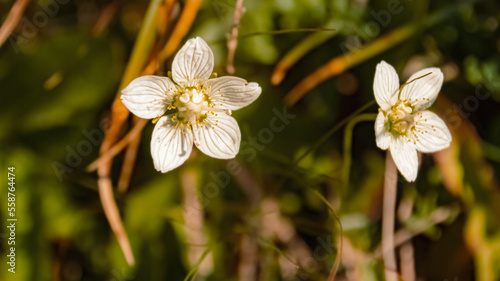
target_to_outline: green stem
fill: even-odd
[[[325,203],[328,208],[330,212],[334,217],[338,225],[340,234],[339,245],[337,248],[337,255],[335,259],[334,265],[330,271],[327,281],[333,281],[335,278],[337,272],[340,265],[342,255],[343,241],[343,230],[342,225],[340,219],[335,212],[334,208],[333,207],[330,203],[320,192],[315,189],[311,187],[312,190],[316,196]]]
[[[342,181],[343,191],[345,192],[349,186],[350,169],[351,165],[352,157],[351,151],[352,145],[352,140],[353,130],[356,124],[365,121],[371,121],[376,120],[377,114],[371,113],[365,113],[367,114],[362,114],[356,117],[349,121],[345,128],[344,133],[344,163],[342,173]]]
[[[198,269],[200,265],[208,254],[212,251],[212,246],[209,246],[202,254],[200,258],[187,275],[184,280],[185,281],[194,280],[195,276],[196,277]]]
[[[496,162],[500,162],[500,147],[496,146],[493,144],[485,142],[483,142],[482,147],[485,157],[491,160]]]
[[[326,133],[311,147],[306,151],[296,160],[294,162],[295,165],[299,164],[307,155],[314,151],[322,144],[327,140],[336,132],[352,119],[356,117],[357,115],[365,110],[371,106],[375,103],[375,100],[373,100],[368,103],[364,105],[360,108],[338,123]]]
[[[154,43],[156,35],[156,18],[158,13],[157,11],[163,0],[152,0],[149,5],[134,46],[124,74],[123,75],[117,96],[121,94],[121,90],[132,81],[132,80],[141,75],[143,69],[150,53],[150,51]]]

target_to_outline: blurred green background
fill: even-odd
[[[136,266],[128,266],[106,219],[99,197],[96,173],[85,170],[99,155],[100,141],[141,28],[146,25],[149,1],[54,0],[29,2],[17,27],[0,48],[0,151],[3,174],[0,197],[1,237],[0,280],[256,280],[325,280],[336,259],[338,247],[342,241],[342,259],[336,280],[383,280],[383,262],[380,255],[382,191],[385,153],[376,147],[372,121],[357,122],[349,115],[373,100],[373,77],[376,64],[383,59],[396,67],[402,81],[421,67],[439,66],[446,78],[439,98],[431,109],[444,118],[453,134],[452,147],[433,155],[422,155],[418,180],[412,184],[399,177],[396,237],[399,268],[403,280],[500,280],[500,191],[496,176],[500,170],[500,3],[494,0],[474,1],[288,0],[244,1],[235,60],[235,75],[259,83],[264,91],[256,102],[234,113],[242,131],[241,153],[232,161],[212,159],[195,149],[189,160],[179,168],[166,174],[155,172],[149,150],[153,125],[148,123],[142,133],[128,189],[115,190],[116,200],[136,258]],[[227,34],[231,31],[236,0],[204,0],[175,51],[188,39],[200,35],[213,48],[218,76],[227,75]],[[133,71],[137,76],[165,44],[190,3],[175,0],[167,16],[158,8],[146,51]],[[16,274],[8,272],[7,167],[15,166],[16,184]],[[298,83],[335,57],[338,63],[326,73],[317,72],[310,77],[316,85],[295,103],[287,95]],[[111,176],[116,187],[125,158],[121,152],[113,161]],[[3,23],[15,1],[0,0],[0,18]],[[285,111],[292,116],[277,130],[270,122]],[[173,56],[167,58],[156,73],[164,76],[170,68]],[[124,136],[133,124],[130,117],[119,135]],[[377,113],[377,106],[372,103],[363,113]],[[330,206],[343,224],[342,234]]]

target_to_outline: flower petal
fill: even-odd
[[[444,79],[443,74],[439,68],[434,67],[432,68],[427,68],[419,71],[413,74],[403,86],[400,96],[400,100],[410,100],[413,106],[417,107],[417,110],[422,110],[430,106],[435,100],[441,88]]]
[[[166,111],[166,104],[170,102],[173,95],[171,91],[175,89],[175,84],[167,77],[148,75],[146,76],[142,76],[135,79],[125,88],[120,92],[122,93],[121,98],[123,103],[132,113],[141,118],[148,119],[155,118],[163,115]]]
[[[211,101],[215,103],[217,107],[227,109],[236,110],[246,106],[253,102],[260,96],[262,89],[256,82],[248,82],[242,78],[231,76],[225,76],[218,78],[210,79],[203,85],[210,97]]]
[[[395,104],[397,100],[397,96],[399,92],[399,78],[394,68],[389,64],[384,61],[382,61],[377,65],[374,79],[374,83],[373,87],[375,98],[379,106],[385,111],[389,110],[391,106]]]
[[[197,124],[194,128],[195,145],[205,154],[212,157],[222,159],[233,159],[239,151],[241,136],[239,126],[234,118],[224,113],[219,113],[218,116],[209,117],[202,122],[202,124]]]
[[[418,157],[417,152],[413,143],[401,137],[391,138],[390,148],[391,154],[396,165],[401,174],[404,176],[407,181],[412,182],[416,179],[418,171]]]
[[[386,121],[386,117],[382,111],[380,111],[376,118],[375,125],[376,144],[380,149],[385,150],[389,148],[390,142],[392,137],[391,133],[387,131],[385,125]]]
[[[154,167],[160,172],[165,173],[178,167],[187,160],[191,153],[193,145],[193,137],[192,130],[189,129],[176,127],[176,122],[173,122],[169,116],[163,116],[157,123],[152,134],[151,145],[151,153],[154,163]]]
[[[421,152],[428,153],[432,153],[446,148],[450,145],[452,138],[451,134],[444,121],[436,114],[430,111],[424,111],[420,112],[415,123],[415,130],[411,136],[414,141],[417,150]]]
[[[209,78],[213,70],[214,64],[214,57],[212,51],[204,40],[200,36],[187,41],[175,56],[172,67],[172,77],[174,81],[185,86],[196,86],[204,83],[205,80]]]

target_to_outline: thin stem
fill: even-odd
[[[413,226],[412,225],[412,229],[402,229],[397,231],[394,236],[394,246],[396,247],[400,246],[409,241],[415,237],[423,233],[430,228],[434,226],[444,222],[457,215],[459,207],[452,205],[447,207],[440,207],[430,214],[429,218],[423,221],[415,223],[417,224]],[[373,251],[372,257],[377,259],[383,257],[383,251],[380,246]]]
[[[228,56],[226,69],[229,74],[234,74],[235,71],[234,66],[234,60],[235,52],[237,47],[238,41],[237,42],[239,28],[240,20],[245,11],[243,4],[243,0],[237,0],[236,5],[235,12],[234,10],[233,26],[230,34],[228,34],[228,40],[227,44],[228,50]]]
[[[165,59],[169,58],[179,45],[183,37],[186,35],[195,19],[201,5],[202,0],[188,0],[185,4],[183,11],[169,39],[159,54],[160,61],[164,61]]]
[[[400,254],[400,261],[401,275],[403,280],[408,281],[415,281],[416,277],[415,269],[415,265],[414,248],[411,240],[402,245],[399,252]]]
[[[111,125],[106,129],[103,141],[100,148],[100,153],[101,157],[97,163],[98,177],[99,175],[98,183],[101,200],[105,214],[117,239],[129,265],[134,265],[134,258],[129,241],[121,220],[118,208],[113,196],[113,188],[110,173],[112,162],[112,158],[103,158],[102,155],[106,153],[116,141],[123,126],[127,119],[129,112],[120,99],[116,98],[113,102],[111,112]],[[162,1],[160,0],[151,0],[143,22],[130,59],[121,82],[120,89],[122,89],[139,74],[137,69],[141,69],[148,56],[153,44],[156,32],[154,28],[150,28],[155,22],[158,7]],[[119,90],[118,95],[121,95]]]
[[[2,46],[19,22],[27,6],[30,1],[28,0],[17,0],[12,7],[6,19],[0,28],[0,46]]]
[[[389,151],[387,151],[386,160],[386,165],[384,185],[383,205],[382,224],[382,248],[385,270],[384,270],[386,281],[398,281],[396,258],[394,248],[394,237],[395,215],[396,200],[397,180],[397,168]]]
[[[349,121],[345,128],[344,133],[344,163],[342,173],[342,180],[343,192],[349,187],[349,183],[350,171],[352,155],[351,156],[352,140],[353,130],[356,124],[360,122],[367,121],[371,121],[376,120],[377,114],[369,113],[365,113],[367,114],[362,114],[358,116]]]
[[[212,249],[213,245],[211,245],[203,252],[199,260],[198,261],[194,266],[188,273],[184,280],[185,281],[187,281],[194,280],[196,276],[200,265],[208,254],[212,251]]]
[[[417,20],[400,27],[374,40],[361,48],[354,48],[334,58],[307,76],[294,87],[284,98],[286,106],[292,106],[298,102],[304,95],[308,93],[319,84],[327,79],[340,74],[393,47],[412,37],[418,32],[424,29],[432,26],[444,20],[454,13],[459,11],[465,6],[480,0],[463,1],[459,6],[455,3],[422,19]]]
[[[114,199],[111,181],[109,177],[100,177],[98,181],[100,198],[102,203],[105,214],[115,235],[120,246],[122,250],[126,260],[129,265],[134,265],[135,261],[128,237],[125,230],[120,217],[118,208]]]
[[[375,100],[371,101],[360,108],[338,123],[324,135],[310,148],[306,151],[295,161],[294,160],[294,164],[298,164],[309,154],[315,150],[323,143],[329,138],[343,126],[359,114],[368,108],[375,103]]]
[[[326,31],[333,32],[337,31],[336,29],[328,28],[297,28],[295,29],[274,30],[270,31],[261,31],[248,33],[240,35],[239,38],[244,38],[251,37],[259,35],[273,35],[284,34],[302,32],[309,32]]]
[[[89,172],[95,171],[98,167],[100,159],[111,159],[129,145],[129,143],[135,139],[140,137],[140,133],[146,124],[147,124],[148,120],[142,118],[139,122],[135,123],[133,129],[128,132],[129,133],[105,152],[105,153],[101,154],[99,158],[95,160],[87,166],[86,170]]]
[[[263,31],[251,32],[237,35],[237,39],[242,40],[257,36],[274,35],[279,35],[292,33],[313,32],[323,31],[330,32],[334,32],[338,31],[336,29],[328,28],[298,28],[294,29],[289,29],[277,30]],[[226,38],[222,38],[211,41],[206,41],[211,45],[221,44],[226,41],[227,37]]]
[[[335,19],[325,24],[324,28],[331,29],[332,32],[319,32],[326,30],[321,30],[310,35],[305,38],[300,43],[296,45],[284,55],[282,59],[276,64],[275,68],[271,77],[271,81],[274,86],[280,84],[285,77],[289,69],[293,66],[308,53],[315,48],[322,44],[326,41],[335,36],[342,30],[343,23],[337,19]]]
[[[334,217],[337,222],[339,229],[340,234],[339,245],[337,249],[337,255],[335,259],[334,264],[331,270],[327,279],[327,281],[334,281],[342,258],[343,240],[344,236],[343,235],[343,230],[342,225],[340,219],[335,212],[332,205],[330,203],[320,192],[315,189],[312,189],[315,194],[325,203],[331,213]]]
[[[122,168],[119,179],[117,189],[119,193],[125,193],[128,189],[133,172],[133,169],[137,158],[137,154],[141,138],[140,137],[140,128],[139,131],[135,137],[131,139],[125,151],[124,162],[123,160]],[[146,124],[145,120],[134,115],[134,125],[139,124],[139,127],[144,127],[142,123]]]

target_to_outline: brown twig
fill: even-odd
[[[234,57],[238,42],[237,40],[239,28],[240,20],[246,9],[243,6],[243,0],[237,0],[233,20],[233,24],[231,32],[228,36],[227,42],[228,52],[228,56],[226,69],[229,74],[234,74],[235,70],[234,65]]]
[[[129,131],[127,135],[109,149],[97,159],[87,166],[87,171],[90,172],[95,171],[98,167],[99,161],[103,158],[112,158],[124,149],[130,142],[139,137],[142,130],[147,123],[149,121],[145,119],[141,119],[139,122],[135,123],[134,127]]]
[[[129,265],[133,265],[135,262],[132,250],[126,233],[120,218],[119,211],[113,196],[112,183],[109,177],[108,162],[106,158],[100,161],[98,186],[99,184],[99,192],[104,211],[112,229],[124,254],[126,260]]]
[[[121,0],[117,0],[112,2],[106,6],[104,8],[100,13],[96,21],[92,30],[92,35],[95,37],[99,37],[108,26],[115,15],[119,8],[123,3]]]
[[[162,62],[173,54],[173,53],[178,47],[181,41],[189,30],[196,16],[202,2],[202,0],[187,0],[185,6],[177,24],[172,33],[172,34],[162,50],[160,51],[158,56],[158,60],[153,60],[149,63],[145,69],[148,72],[154,73],[160,64]]]
[[[140,138],[142,130],[144,127],[143,122],[145,125],[144,119],[134,116],[133,121],[134,119],[134,127],[139,123],[139,127],[142,127],[138,131],[136,135],[130,141],[125,152],[124,160],[118,183],[118,192],[123,193],[127,191],[130,181],[137,156],[137,153],[141,138]]]
[[[301,99],[308,92],[327,79],[340,74],[349,69],[378,54],[402,42],[411,36],[418,30],[416,25],[408,24],[389,33],[372,42],[361,49],[356,49],[345,54],[337,56],[310,74],[297,84],[284,98],[285,103],[289,106],[293,105]]]
[[[17,0],[12,7],[6,19],[2,25],[0,29],[0,46],[2,46],[19,22],[30,0]]]
[[[110,126],[106,128],[103,141],[100,148],[100,157],[97,162],[98,182],[99,192],[104,211],[114,233],[117,238],[129,266],[134,264],[134,259],[130,244],[121,220],[120,215],[113,196],[113,188],[110,173],[113,157],[103,157],[112,147],[117,141],[124,125],[129,115],[129,111],[122,102],[120,98],[120,92],[118,92],[117,98],[113,101],[111,109],[111,121]],[[157,10],[161,0],[152,0],[149,6],[130,59],[122,79],[119,90],[120,90],[138,75],[137,67],[141,67],[147,60],[147,53],[150,54],[155,37],[155,34],[151,32],[151,27],[155,23]]]
[[[162,37],[166,34],[169,26],[169,22],[172,18],[172,13],[176,0],[165,0],[165,1],[160,7],[158,12],[159,12],[158,20],[157,25],[158,34],[161,38]]]
[[[112,158],[108,157],[102,157],[110,148],[116,140],[123,124],[124,124],[128,115],[128,110],[125,108],[120,99],[116,99],[113,103],[112,108],[112,122],[110,127],[106,130],[103,142],[100,151],[101,156],[97,163],[99,193],[106,216],[123,252],[128,264],[132,266],[135,262],[128,238],[120,218],[119,211],[113,196],[113,192],[112,183],[110,177],[110,171],[112,162]]]
[[[111,126],[106,130],[100,151],[100,157],[97,161],[97,169],[99,177],[98,184],[99,188],[99,192],[105,213],[118,240],[127,261],[130,265],[134,264],[134,257],[124,228],[122,224],[118,209],[113,197],[112,183],[110,177],[110,170],[112,163],[113,156],[126,146],[133,138],[123,142],[123,147],[118,147],[117,152],[112,154],[108,151],[113,148],[119,137],[119,135],[130,113],[121,101],[118,96],[112,104],[111,113]],[[188,17],[181,17],[170,39],[167,44],[170,54],[160,56],[158,60],[154,59],[149,62],[158,65],[176,49],[182,38],[187,32],[192,23],[201,3],[201,0],[189,0],[186,5],[182,15],[191,15]],[[121,83],[129,83],[134,77],[130,75]],[[148,13],[151,11],[157,12],[156,8],[153,10],[148,9]],[[142,127],[138,129],[137,135],[141,132]],[[152,68],[148,67],[144,71],[146,72]],[[148,26],[152,21],[147,22]],[[102,157],[109,154],[110,156]],[[148,32],[144,32],[145,36]]]
[[[186,240],[188,249],[188,259],[191,266],[195,266],[202,257],[207,247],[207,240],[203,232],[204,216],[203,208],[197,194],[197,185],[198,180],[196,171],[188,168],[189,169],[182,169],[181,176],[181,184],[184,195],[184,205],[190,207],[184,209],[184,214]],[[198,272],[203,275],[205,275],[212,269],[211,259],[207,258],[202,261],[198,268]]]
[[[411,230],[409,229],[402,229],[396,232],[394,236],[394,247],[397,247],[401,245],[427,230],[428,229],[433,226],[441,223],[447,220],[452,214],[450,207],[442,207],[437,209],[431,213],[429,221],[423,222],[415,227],[416,228]],[[383,256],[383,249],[380,247],[373,251],[373,258],[379,258]]]

